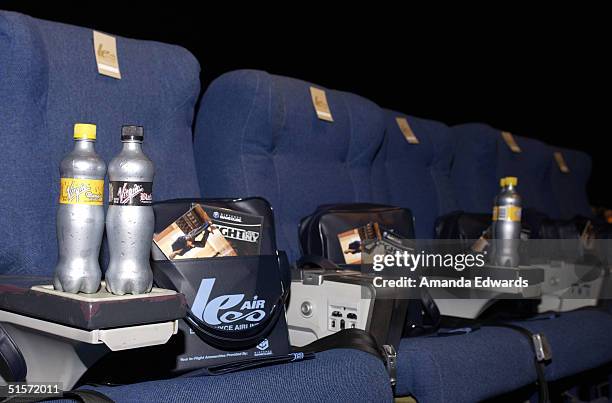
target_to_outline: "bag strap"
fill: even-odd
[[[304,255],[296,262],[296,266],[301,269],[306,269],[310,268],[314,269],[318,268],[326,270],[338,270],[342,268],[330,260],[321,256],[315,255]]]
[[[316,340],[310,344],[300,347],[294,347],[294,350],[300,352],[312,352],[316,353],[333,349],[344,348],[354,349],[368,353],[382,360],[383,356],[381,348],[373,337],[367,332],[361,329],[353,328],[349,329],[345,329]]]
[[[27,364],[22,354],[17,345],[4,328],[0,324],[0,373],[6,382],[24,382],[27,374]]]
[[[492,321],[481,321],[468,319],[452,318],[445,318],[445,323],[443,326],[449,325],[456,329],[438,335],[444,336],[470,332],[483,327],[495,327],[506,328],[514,331],[525,337],[533,348],[534,356],[534,363],[539,391],[539,402],[544,403],[550,403],[548,384],[545,375],[545,365],[552,357],[549,344],[545,336],[540,333],[534,333],[530,330],[526,328],[512,323]]]
[[[353,349],[368,353],[380,359],[384,364],[389,375],[391,386],[395,387],[397,380],[397,353],[395,349],[392,345],[386,345],[380,346],[371,334],[361,329],[353,328],[342,330],[322,338],[318,339],[307,345],[300,347],[294,347],[295,351],[301,352],[305,354],[322,352],[328,350],[345,348],[349,349]]]
[[[539,390],[539,402],[544,403],[549,403],[550,401],[548,385],[545,375],[545,363],[550,360],[552,356],[548,342],[544,335],[540,333],[533,333],[528,329],[514,324],[506,323],[492,323],[490,324],[483,324],[483,326],[508,328],[517,332],[525,337],[529,342],[531,344],[534,351],[534,362],[537,378],[537,383]]]
[[[420,310],[421,323],[412,323],[406,322],[403,336],[413,337],[431,333],[434,332],[440,328],[442,318],[439,309],[427,288],[420,288],[420,304],[411,304],[406,317],[418,317],[413,310]]]

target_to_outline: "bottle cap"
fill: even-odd
[[[130,140],[143,141],[144,135],[144,130],[142,126],[126,125],[127,126],[122,126],[121,141]]]
[[[506,185],[506,178],[501,178],[500,181],[500,187],[505,187]]]
[[[74,136],[73,134],[74,139],[79,139],[96,140],[96,124],[88,124],[78,123],[74,125]]]
[[[507,177],[503,179],[505,180],[505,186],[517,186],[518,181],[517,177]]]

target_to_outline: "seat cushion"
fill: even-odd
[[[544,317],[539,320],[521,321],[520,325],[529,329],[533,332],[542,333],[546,336],[549,342],[553,356],[551,361],[546,367],[545,373],[548,380],[556,380],[604,365],[612,362],[612,347],[610,339],[612,332],[612,314],[606,310],[586,309],[563,313],[557,317]]]
[[[570,219],[578,215],[585,217],[590,217],[593,215],[588,198],[587,191],[587,185],[591,170],[591,157],[587,154],[581,151],[559,148],[555,148],[554,151],[560,152],[564,158],[569,170],[567,173],[561,172],[555,160],[551,158],[551,176],[552,186],[556,201],[559,203],[560,219]]]
[[[501,131],[487,125],[474,123],[459,125],[452,128],[454,151],[454,160],[451,175],[453,185],[461,210],[473,213],[490,213],[495,196],[499,191],[499,179],[506,176],[518,176],[518,191],[522,198],[523,207],[542,212],[553,218],[559,218],[559,208],[551,185],[551,160],[553,156],[552,148],[537,140],[514,135],[514,139],[521,149],[520,153],[512,152],[502,138]]]
[[[0,194],[0,217],[4,230],[17,231],[28,235],[16,237],[3,232],[0,237],[0,274],[29,274],[49,276],[53,273],[57,252],[55,230],[55,214],[59,193],[59,162],[73,147],[73,125],[77,122],[95,123],[97,127],[96,150],[107,163],[120,151],[120,127],[125,124],[137,124],[145,127],[144,151],[155,163],[154,200],[182,197],[200,197],[193,156],[191,128],[195,104],[199,91],[199,64],[187,50],[176,46],[117,37],[117,49],[122,78],[118,80],[98,74],[94,53],[91,29],[40,20],[16,13],[0,11],[0,117],[0,176],[6,186]]]
[[[338,349],[317,354],[315,359],[294,363],[267,367],[218,376],[187,378],[181,378],[114,387],[97,387],[85,386],[81,389],[94,389],[105,394],[117,402],[137,402],[144,401],[167,402],[225,402],[229,401],[250,402],[334,402],[343,401],[392,402],[393,397],[387,373],[381,361],[367,353],[354,350]]]
[[[396,390],[398,395],[413,395],[420,403],[435,402],[474,402],[512,391],[536,381],[536,374],[533,362],[533,352],[527,340],[510,329],[485,327],[467,334],[461,334],[444,337],[430,336],[402,339],[398,354],[398,381]]]

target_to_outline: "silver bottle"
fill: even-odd
[[[498,266],[515,267],[519,266],[519,255],[518,251],[520,243],[521,223],[521,196],[516,192],[517,181],[517,177],[507,177],[500,180],[501,190],[494,202],[493,220],[492,258],[493,264]]]
[[[149,260],[154,228],[154,215],[152,205],[152,185],[154,174],[153,162],[142,152],[143,128],[139,126],[123,126],[121,138],[123,145],[122,151],[110,162],[108,171],[109,181],[109,206],[106,219],[106,227],[110,256],[110,261],[105,276],[107,291],[117,295],[146,293],[152,289],[152,273]]]
[[[88,124],[75,124],[74,129],[75,145],[73,151],[64,157],[60,165],[60,202],[57,214],[57,235],[59,258],[57,264],[53,283],[56,290],[74,293],[94,293],[99,290],[101,279],[101,271],[99,263],[99,253],[104,230],[104,213],[103,200],[106,166],[104,162],[95,152],[96,126]]]

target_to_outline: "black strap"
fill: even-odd
[[[389,376],[389,380],[392,388],[395,388],[397,381],[397,353],[395,349],[392,345],[388,345],[380,346],[371,334],[361,329],[352,328],[342,330],[335,333],[319,339],[305,346],[294,348],[299,352],[303,352],[304,354],[320,352],[335,349],[345,348],[359,350],[370,354],[378,358],[384,364]]]
[[[547,381],[545,375],[545,362],[538,359],[534,351],[534,362],[537,378],[537,382],[539,389],[539,402],[544,403],[549,403],[550,399]],[[506,323],[493,323],[489,324],[483,324],[483,326],[508,328],[522,334],[528,340],[529,344],[533,346],[534,340],[533,342],[534,333],[523,327],[514,324]]]
[[[333,349],[344,348],[354,349],[371,354],[380,359],[384,362],[385,360],[381,348],[371,334],[361,329],[353,328],[341,330],[335,333],[319,339],[307,345],[300,347],[294,347],[294,351],[308,353],[308,352],[315,353]]]
[[[534,339],[535,334],[528,329],[518,325],[500,321],[467,319],[461,318],[443,317],[441,326],[454,328],[454,331],[447,332],[437,335],[443,336],[455,334],[460,334],[456,331],[462,331],[465,333],[484,327],[499,327],[511,329],[517,332],[525,337],[534,350],[534,365],[537,377],[537,384],[539,388],[539,401],[543,403],[550,402],[548,386],[545,376],[545,361],[538,358]]]
[[[409,305],[405,327],[403,334],[404,337],[414,337],[436,332],[440,327],[442,318],[438,307],[427,288],[421,286],[420,291],[420,304],[413,304]],[[414,312],[415,309],[420,310],[420,312]]]
[[[5,381],[10,382],[24,382],[27,374],[27,364],[22,354],[17,345],[0,324],[0,374]]]
[[[326,270],[338,270],[342,268],[330,260],[321,256],[315,255],[304,255],[296,262],[296,266],[301,269],[316,269],[318,268]]]

